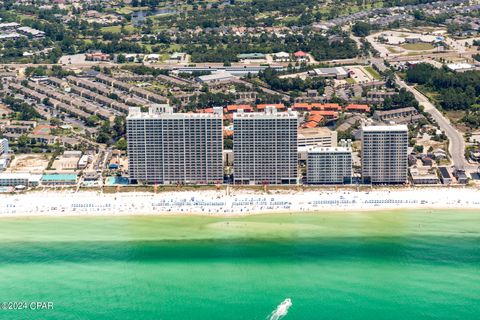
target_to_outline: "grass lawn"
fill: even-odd
[[[439,100],[439,93],[432,91],[431,91],[426,87],[422,85],[416,85],[415,88],[429,99],[433,104],[438,105],[440,101]]]
[[[108,33],[120,33],[121,31],[121,26],[119,25],[116,25],[112,26],[103,27],[99,30],[104,33],[110,32]],[[134,26],[132,25],[126,25],[125,28],[125,30],[130,31],[134,31]]]
[[[406,55],[409,56],[417,56],[427,54],[426,52],[422,51],[414,51],[410,52]]]
[[[457,110],[453,111],[446,111],[445,113],[446,115],[451,121],[459,131],[463,133],[471,131],[471,130],[462,120],[466,113],[464,110]]]
[[[31,15],[19,14],[17,16],[19,19],[21,23],[23,20],[30,19],[34,19],[35,17]]]
[[[357,82],[352,78],[348,78],[347,77],[346,82],[350,84],[354,84]]]
[[[470,131],[469,127],[464,124],[462,120],[466,113],[465,111],[461,110],[452,110],[450,111],[446,111],[444,112],[447,118],[449,118],[454,126],[461,132],[466,132]],[[431,91],[426,87],[421,85],[414,86],[420,92],[426,96],[434,105],[439,106],[440,102],[439,93]]]
[[[289,22],[294,22],[298,20],[299,18],[299,16],[296,16],[291,15],[283,17],[282,17],[281,21],[282,23]]]
[[[432,44],[426,43],[405,43],[407,44],[402,44],[401,47],[407,50],[431,50],[435,48]]]
[[[369,66],[365,66],[364,69],[376,80],[380,80],[381,78],[381,76],[373,67]]]
[[[365,10],[369,10],[375,8],[382,8],[383,6],[383,1],[378,1],[374,0],[364,4],[366,5],[364,6],[360,6],[356,5],[354,1],[346,1],[345,3],[341,4],[337,4],[337,6],[339,10],[339,15],[342,16],[347,15],[361,11]],[[330,12],[331,8],[330,4],[323,4],[318,10],[314,10],[314,12],[318,12],[326,14]]]
[[[160,61],[162,62],[168,60],[170,56],[171,55],[167,53],[164,53],[160,54]]]
[[[117,13],[121,15],[127,15],[132,13],[133,11],[134,13],[133,7],[127,6],[120,8],[116,10]]]
[[[462,120],[466,113],[464,110],[456,110],[454,111],[449,111],[445,112],[446,115],[455,126],[455,128],[462,133],[471,132],[472,129],[463,122]]]
[[[466,112],[462,110],[455,110],[453,111],[446,111],[445,113],[448,117],[450,119],[454,122],[462,121],[460,120],[465,116]]]
[[[171,53],[180,51],[182,46],[179,44],[170,44],[168,51],[171,52]]]
[[[385,46],[385,48],[391,53],[395,53],[393,54],[398,53],[401,51],[399,51],[394,48],[390,46]]]

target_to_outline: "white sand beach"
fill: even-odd
[[[212,191],[188,191],[152,193],[129,192],[110,194],[95,192],[51,191],[0,195],[0,217],[24,216],[113,215],[157,215],[188,214],[229,216],[281,212],[352,211],[406,209],[480,209],[480,190],[469,188],[410,188],[408,189],[374,189],[370,191],[303,191],[305,192],[275,190],[270,193],[248,190],[238,190],[227,196],[224,190]]]

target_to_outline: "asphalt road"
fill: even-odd
[[[408,85],[397,76],[396,77],[396,83],[402,88],[404,88],[413,94],[419,103],[419,104],[424,106],[424,110],[431,115],[433,119],[435,119],[442,131],[444,131],[449,140],[449,152],[451,156],[453,164],[457,169],[464,169],[467,163],[465,156],[465,142],[462,134],[458,132],[446,117],[421,93],[413,87]]]

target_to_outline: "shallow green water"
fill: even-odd
[[[293,305],[284,319],[477,319],[480,314],[480,212],[427,211],[317,214],[305,215],[269,215],[230,219],[203,217],[42,218],[0,219],[0,301],[53,302],[54,310],[0,310],[0,319],[264,319],[284,298],[292,298]]]

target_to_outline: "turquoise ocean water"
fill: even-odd
[[[478,319],[480,315],[480,212],[436,211],[393,211],[391,212],[284,215],[266,215],[231,219],[207,217],[21,218],[0,220],[0,302],[53,302],[53,310],[0,310],[0,319],[250,319],[265,319],[287,297],[294,303],[284,319]]]

